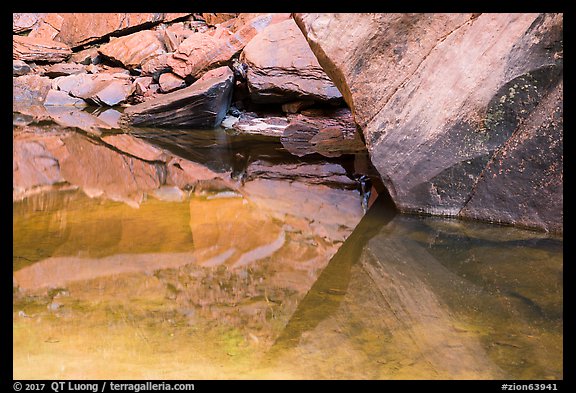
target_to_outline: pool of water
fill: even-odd
[[[13,375],[15,379],[547,379],[563,379],[562,346],[563,238],[514,228],[447,219],[397,214],[381,196],[364,216],[358,186],[351,179],[350,163],[314,158],[303,160],[288,156],[276,139],[241,140],[224,134],[137,131],[127,139],[98,139],[61,129],[15,130],[15,183],[13,211]],[[175,161],[182,171],[198,162],[223,178],[214,184],[212,174],[190,187],[171,171]]]

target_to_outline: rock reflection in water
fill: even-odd
[[[198,154],[216,165],[208,168],[189,159],[198,153],[188,143],[175,150],[126,134],[88,137],[67,129],[19,127],[14,130],[14,281],[13,320],[14,378],[78,379],[89,378],[144,379],[252,378],[453,379],[562,379],[562,239],[524,230],[450,220],[399,215],[377,202],[362,219],[360,196],[342,168],[331,162],[294,163],[263,142],[242,153],[246,158],[244,183],[230,179],[234,150],[207,137]]]

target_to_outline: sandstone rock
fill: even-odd
[[[60,62],[65,60],[71,55],[72,51],[67,45],[51,40],[37,39],[24,36],[13,36],[13,59],[17,60],[32,61]]]
[[[187,17],[191,15],[191,13],[164,13],[163,17],[163,21],[166,22],[171,22],[175,20]]]
[[[60,90],[50,89],[45,99],[44,104],[46,106],[71,106],[82,107],[87,106],[86,102],[82,99],[71,96],[66,92]]]
[[[31,30],[38,22],[42,18],[44,14],[40,13],[13,13],[13,33],[20,33]]]
[[[213,26],[229,20],[235,18],[239,14],[237,13],[202,13],[202,17],[207,24]]]
[[[113,106],[123,102],[132,94],[134,88],[129,78],[125,78],[122,74],[116,74],[101,73],[97,74],[81,74],[57,78],[54,81],[54,88],[68,92],[72,96],[88,100],[97,105],[104,106]]]
[[[505,147],[494,154],[492,159],[486,166],[472,193],[469,201],[459,214],[463,217],[507,223],[532,228],[543,228],[550,231],[563,232],[563,85],[561,81],[549,94],[544,97],[533,112],[525,119],[507,142]]]
[[[166,52],[164,44],[159,37],[159,33],[149,30],[145,30],[115,39],[113,39],[108,43],[101,46],[98,51],[102,55],[114,61],[120,62],[124,66],[130,69],[138,68],[146,59]]]
[[[13,60],[13,76],[20,76],[25,75],[31,72],[31,67],[23,61],[21,60]]]
[[[176,51],[179,46],[185,39],[189,37],[195,33],[195,31],[191,29],[185,27],[184,23],[176,23],[169,26],[162,31],[164,43],[168,52],[172,52]]]
[[[400,211],[469,216],[481,219],[550,229],[562,226],[562,215],[534,202],[546,194],[554,201],[561,201],[561,169],[556,169],[562,160],[561,149],[554,147],[561,138],[561,126],[548,126],[549,120],[535,118],[538,108],[554,90],[562,78],[562,14],[523,14],[296,14],[295,18],[324,69],[339,88],[364,134],[372,160]],[[478,205],[482,202],[491,203],[492,198],[478,195],[473,209],[464,209],[475,198],[477,186],[485,190],[492,187],[491,180],[498,194],[512,198],[493,207]],[[548,151],[538,157],[547,162],[523,159],[522,149]],[[532,136],[532,140],[507,153],[516,143],[516,133]],[[516,130],[530,118],[530,124],[542,123],[541,131]],[[511,171],[504,176],[497,175],[491,179],[485,176],[497,167]],[[521,193],[503,193],[502,184],[514,184]],[[550,182],[555,196],[543,193],[541,186]],[[503,160],[502,164],[494,165],[494,159]],[[522,172],[521,163],[531,168]],[[555,133],[546,138],[541,133]]]
[[[134,84],[135,93],[140,95],[144,95],[148,90],[153,82],[153,78],[151,77],[140,77],[135,79]]]
[[[242,50],[247,43],[255,36],[265,28],[271,24],[278,23],[289,18],[290,14],[265,14],[251,20],[232,35],[225,39],[220,40],[207,34],[193,34],[181,43],[177,50],[172,56],[168,58],[168,63],[174,73],[184,78],[190,75],[195,78],[199,78],[202,74],[208,70],[222,65],[229,61],[235,54]]]
[[[248,65],[247,81],[252,101],[262,103],[284,103],[298,99],[311,99],[321,101],[335,101],[342,98],[340,93],[334,84],[322,69],[294,20],[290,19],[267,27],[246,45],[242,53],[240,60]]]
[[[170,62],[172,58],[172,54],[167,53],[152,57],[144,61],[141,68],[141,76],[153,76],[157,80],[160,74],[167,71],[171,70]]]
[[[160,75],[159,80],[159,84],[161,92],[166,93],[176,90],[180,89],[186,86],[186,84],[184,80],[178,76],[172,73],[168,72],[169,73],[164,73]]]
[[[142,27],[163,21],[164,16],[162,13],[66,13],[61,15],[64,19],[61,29],[55,40],[65,43],[73,48],[91,43],[107,37],[111,34],[120,34],[130,29],[138,27]]]
[[[44,75],[51,78],[55,78],[61,76],[65,76],[82,73],[86,72],[86,69],[84,65],[73,63],[59,63],[52,65],[44,71]]]
[[[96,64],[100,62],[100,55],[98,52],[98,47],[92,45],[91,47],[81,50],[72,54],[69,61],[85,65]]]
[[[211,128],[217,127],[224,117],[230,104],[233,82],[233,73],[228,67],[221,67],[207,73],[200,79],[186,88],[163,95],[149,101],[127,108],[121,120],[122,124],[141,126],[190,127]]]
[[[26,75],[13,78],[13,105],[15,110],[18,105],[28,106],[33,105],[38,105],[43,103],[50,89],[52,84],[50,79],[46,77],[35,75]]]
[[[61,30],[64,19],[61,15],[54,13],[47,13],[40,19],[34,28],[29,34],[28,36],[32,38],[46,39],[53,40],[60,31]]]

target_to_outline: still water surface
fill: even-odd
[[[15,379],[442,379],[559,379],[563,377],[562,350],[562,237],[524,230],[448,219],[399,215],[380,198],[363,217],[359,192],[349,185],[313,181],[312,175],[335,163],[314,161],[299,167],[306,175],[296,179],[287,175],[286,165],[299,165],[279,158],[277,144],[258,152],[258,145],[246,154],[247,144],[228,144],[223,157],[221,142],[200,143],[171,148],[171,154],[209,164],[210,169],[235,172],[237,161],[248,157],[257,166],[239,191],[210,189],[199,192],[169,188],[146,192],[136,205],[103,193],[88,192],[70,180],[14,200],[13,297],[13,375]],[[155,138],[156,148],[168,148],[169,143]],[[77,139],[61,139],[71,147]],[[276,174],[267,177],[263,168]],[[155,140],[151,134],[142,140]]]

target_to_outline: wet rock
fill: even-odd
[[[125,67],[131,69],[140,67],[145,60],[151,57],[166,53],[165,45],[159,37],[159,33],[149,30],[145,30],[125,36],[113,39],[108,43],[101,46],[97,51],[102,55],[112,60],[120,63]]]
[[[39,105],[43,103],[49,90],[51,89],[51,80],[46,77],[35,75],[26,75],[13,78],[13,106],[15,110],[17,106]]]
[[[487,164],[482,176],[475,185],[471,198],[459,214],[463,217],[509,223],[530,228],[541,228],[555,232],[563,232],[563,85],[561,81],[539,104],[537,108],[526,118],[507,142],[505,147],[494,154],[492,161]]]
[[[180,89],[186,86],[186,84],[184,80],[178,76],[169,72],[161,74],[159,78],[158,83],[160,87],[160,91],[164,93],[168,93],[172,91]]]
[[[247,43],[266,27],[272,24],[280,22],[289,18],[289,14],[267,14],[255,18],[249,21],[232,35],[226,38],[219,39],[207,34],[193,34],[181,43],[176,52],[171,56],[167,58],[168,64],[174,73],[183,78],[190,76],[194,78],[199,78],[202,74],[208,70],[222,65],[226,63],[236,54],[244,48]]]
[[[358,133],[349,108],[340,108],[331,110],[307,110],[291,118],[288,126],[284,129],[281,141],[284,147],[293,154],[300,156],[316,153],[329,157],[337,157],[343,154],[352,154],[366,150],[365,146]]]
[[[504,183],[522,185],[523,194],[508,194],[512,199],[497,209],[475,205],[473,217],[497,222],[520,223],[545,229],[561,227],[561,215],[549,213],[548,208],[525,205],[527,200],[537,200],[542,197],[541,185],[546,184],[549,173],[542,168],[555,167],[563,158],[556,147],[540,157],[549,161],[533,165],[542,169],[523,171],[517,154],[499,156],[497,152],[507,152],[517,127],[529,118],[534,122],[540,121],[549,133],[554,128],[557,135],[542,139],[540,132],[532,132],[533,141],[524,146],[545,150],[559,140],[562,127],[547,127],[548,120],[532,118],[532,114],[562,80],[563,35],[562,14],[418,14],[371,14],[367,15],[319,14],[299,14],[294,17],[324,69],[337,84],[363,132],[374,164],[400,210],[455,216],[467,214],[465,207],[474,197],[477,184],[492,181],[484,175],[495,159],[504,161],[500,167],[510,169],[505,181],[497,175],[493,177],[496,190]],[[554,179],[562,175],[554,169]],[[554,186],[555,194],[563,188]],[[559,201],[558,193],[552,200]]]
[[[225,116],[230,104],[233,82],[233,73],[228,67],[222,67],[206,73],[203,77],[186,88],[166,94],[140,104],[127,108],[120,122],[128,125],[149,126],[185,127],[213,128],[218,126]]]
[[[61,30],[64,19],[61,15],[53,13],[47,13],[40,19],[34,27],[34,29],[30,32],[28,36],[33,38],[48,39],[53,40],[60,31]]]
[[[121,74],[98,73],[93,75],[87,74],[81,74],[58,78],[54,80],[54,87],[67,92],[73,96],[87,100],[101,106],[113,106],[124,102],[133,92],[133,86],[129,76]]]
[[[22,33],[31,30],[42,17],[45,14],[39,13],[13,13],[13,33]]]
[[[58,62],[65,61],[73,53],[67,45],[51,40],[33,38],[25,36],[13,36],[13,59],[17,60],[32,61]]]
[[[336,101],[341,99],[341,94],[319,64],[301,32],[292,18],[288,20],[269,26],[252,39],[243,50],[240,60],[248,65],[247,79],[252,101],[260,103],[284,103],[298,99],[310,99],[320,101]]]
[[[51,78],[55,78],[61,76],[65,76],[77,74],[86,72],[86,69],[84,65],[73,63],[58,63],[53,65],[52,65],[44,71],[44,75]]]
[[[282,136],[285,129],[288,125],[288,118],[265,114],[258,114],[251,112],[242,112],[237,121],[232,126],[233,129],[242,133],[249,134],[256,134],[272,136]]]
[[[74,97],[70,95],[66,92],[60,90],[50,89],[44,101],[44,106],[71,106],[82,107],[87,106],[87,103],[82,99]]]
[[[22,76],[27,74],[31,72],[31,67],[23,61],[21,60],[13,60],[13,76]]]

